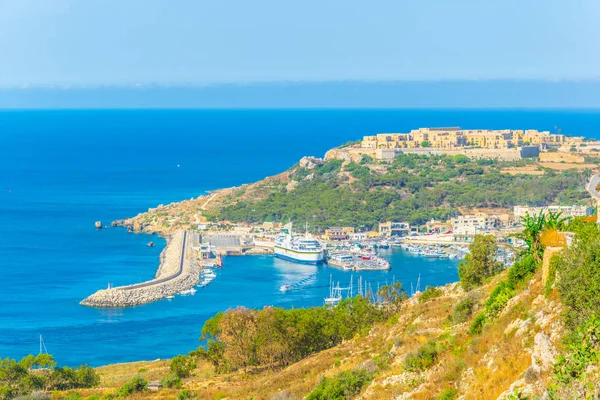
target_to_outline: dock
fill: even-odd
[[[160,256],[160,265],[154,279],[144,282],[125,286],[111,287],[96,292],[80,302],[81,305],[93,307],[105,308],[128,307],[154,302],[192,288],[199,282],[201,268],[194,260],[188,238],[188,231],[180,230],[168,238],[168,243]]]

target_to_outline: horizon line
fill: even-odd
[[[504,82],[525,83],[546,83],[550,84],[567,83],[600,83],[600,77],[588,78],[491,78],[487,79],[475,78],[471,79],[463,78],[451,79],[447,78],[437,79],[366,79],[308,80],[238,81],[183,83],[161,83],[157,82],[145,83],[134,82],[130,83],[105,83],[83,84],[55,84],[51,83],[39,84],[0,84],[0,90],[24,90],[47,89],[69,90],[88,89],[174,89],[196,89],[220,87],[238,87],[263,85],[264,86],[282,86],[336,84],[423,84],[446,83],[500,83]]]

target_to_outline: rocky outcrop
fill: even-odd
[[[304,156],[299,162],[299,166],[303,168],[309,169],[313,169],[318,166],[323,164],[324,160],[320,158],[309,156]]]
[[[298,183],[299,182],[295,180],[291,180],[286,186],[286,190],[287,192],[291,192],[297,187]]]
[[[353,160],[352,156],[347,150],[341,149],[330,149],[325,155],[325,159],[326,161],[333,160],[341,160],[346,162],[350,162]]]

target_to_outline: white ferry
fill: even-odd
[[[323,247],[319,241],[312,237],[307,233],[303,236],[293,234],[292,231],[291,224],[289,224],[288,232],[280,235],[276,238],[274,246],[274,253],[277,257],[288,260],[293,262],[311,264],[316,264],[324,261],[325,257],[325,252]]]

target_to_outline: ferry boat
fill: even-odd
[[[280,235],[276,238],[274,246],[274,253],[277,257],[288,260],[293,262],[309,264],[316,264],[324,261],[325,255],[324,249],[320,242],[313,238],[307,232],[304,236],[298,235],[294,235],[291,228],[291,224],[289,224],[288,233]]]

